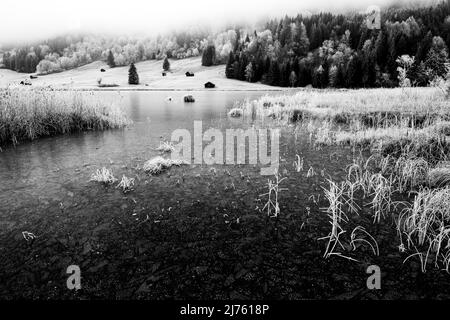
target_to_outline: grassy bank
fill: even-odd
[[[336,124],[350,124],[356,120],[368,126],[383,126],[403,122],[408,119],[414,124],[422,124],[431,119],[444,118],[448,119],[448,110],[450,103],[442,90],[433,88],[398,88],[394,89],[327,90],[310,90],[298,92],[294,95],[266,96],[258,100],[245,102],[240,107],[245,115],[264,118],[269,117],[280,120],[295,121],[309,119],[330,121]]]
[[[72,91],[58,92],[48,89],[8,88],[0,90],[0,146],[11,144],[15,145],[22,141],[33,140],[40,137],[90,130],[103,130],[123,127],[128,123],[125,114],[119,107],[104,104],[93,96]]]
[[[347,177],[342,181],[328,181],[329,186],[323,187],[328,206],[325,210],[332,226],[329,234],[321,239],[327,242],[324,257],[337,256],[351,260],[357,259],[349,253],[356,242],[363,242],[373,250],[374,254],[379,255],[377,240],[368,233],[363,225],[349,230],[351,221],[362,214],[371,214],[374,224],[388,217],[394,219],[399,241],[398,247],[405,255],[405,262],[411,259],[417,259],[423,273],[432,265],[450,272],[450,213],[448,207],[450,200],[450,101],[442,90],[430,88],[410,88],[406,89],[356,90],[313,92],[301,92],[292,96],[264,97],[255,101],[248,101],[238,107],[243,115],[261,119],[272,118],[277,121],[295,123],[306,130],[314,147],[321,149],[338,145],[353,149],[353,163],[349,164]],[[350,235],[349,244],[345,243],[346,234]]]

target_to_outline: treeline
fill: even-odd
[[[0,67],[2,67],[20,72],[46,74],[70,69],[99,60],[105,61],[114,66],[123,66],[145,60],[171,58],[180,59],[198,56],[210,45],[214,45],[217,50],[215,54],[218,62],[225,63],[236,37],[234,29],[222,32],[212,32],[208,29],[197,27],[153,37],[138,38],[127,36],[115,37],[89,34],[60,36],[41,42],[4,49],[0,54]]]
[[[71,69],[98,60],[106,61],[111,67],[129,65],[143,60],[171,58],[181,59],[202,55],[202,65],[207,66],[226,63],[226,77],[284,87],[312,86],[320,88],[327,87],[389,87],[401,85],[426,86],[445,76],[448,70],[448,50],[450,46],[450,0],[432,7],[403,9],[394,7],[381,11],[381,29],[373,30],[367,28],[364,14],[340,14],[322,13],[305,16],[300,15],[270,20],[261,28],[256,29],[242,25],[229,27],[213,32],[207,28],[196,27],[153,37],[138,38],[129,36],[115,37],[88,34],[62,36],[36,43],[17,47],[4,48],[0,53],[0,67],[21,72],[46,74]]]
[[[226,69],[226,77],[252,82],[260,81],[273,86],[294,87],[311,85],[318,88],[331,87],[391,87],[399,85],[425,86],[440,78],[445,77],[448,71],[448,49],[450,45],[450,0],[433,7],[412,9],[390,8],[381,12],[381,29],[367,29],[365,18],[363,14],[337,15],[326,13],[316,14],[309,16],[286,17],[280,21],[272,20],[267,23],[264,31],[251,33],[241,37],[239,33],[233,51],[229,53]],[[210,55],[204,56],[204,60],[211,61]]]

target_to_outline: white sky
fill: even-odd
[[[183,26],[205,24],[213,25],[230,21],[243,20],[247,22],[252,22],[263,16],[274,16],[295,15],[303,10],[341,11],[349,8],[363,10],[368,6],[373,4],[383,6],[392,0],[155,0],[37,0],[1,0],[0,9],[0,44],[14,41],[30,41],[69,31],[81,31],[127,33],[136,32],[153,34],[165,31],[171,28],[179,28]]]

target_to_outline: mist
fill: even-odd
[[[351,10],[362,11],[370,5],[386,6],[394,2],[390,0],[341,0],[337,1],[321,0],[306,0],[302,1],[294,0],[221,0],[217,1],[203,0],[184,1],[180,0],[146,2],[135,0],[122,1],[116,0],[84,0],[65,2],[54,0],[43,0],[39,1],[25,0],[21,1],[9,0],[3,0],[2,5],[3,11],[0,15],[0,44],[34,41],[60,34],[71,32],[86,32],[120,34],[140,33],[146,35],[152,35],[177,29],[195,26],[208,26],[212,27],[230,23],[236,23],[241,22],[252,23],[264,17],[280,17],[288,14],[292,16],[301,13],[324,11],[335,13],[340,13]],[[420,0],[415,2],[421,4],[428,4],[439,0]]]

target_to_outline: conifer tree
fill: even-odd
[[[234,62],[234,54],[230,51],[226,66],[225,70],[225,74],[227,78],[233,78],[234,76],[234,70],[233,66]]]
[[[107,59],[107,63],[109,67],[114,68],[116,66],[114,58],[114,56],[111,50],[109,50],[109,53]]]
[[[131,85],[135,85],[139,84],[139,78],[136,67],[135,67],[134,63],[131,63],[128,74],[128,83]]]
[[[252,82],[254,78],[254,68],[252,62],[251,62],[246,66],[245,73],[245,77],[248,82]]]
[[[425,67],[431,72],[429,80],[433,80],[437,77],[442,77],[444,78],[447,74],[447,70],[446,65],[448,62],[448,52],[445,43],[441,37],[433,37],[432,44],[425,61]]]
[[[168,56],[166,56],[163,62],[163,70],[165,71],[169,71],[170,69],[170,63],[167,57]]]
[[[208,45],[206,49],[204,51],[202,55],[202,66],[211,66],[215,64],[215,46],[213,45]]]

